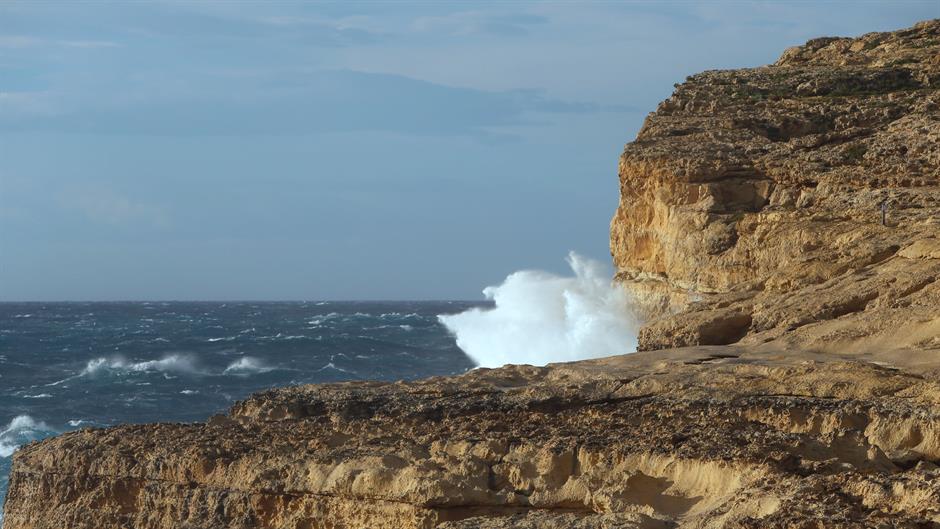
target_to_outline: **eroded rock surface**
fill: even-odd
[[[809,527],[807,520],[825,520],[826,527],[922,527],[940,519],[940,471],[931,461],[940,460],[940,384],[924,377],[868,363],[838,361],[834,357],[721,347],[660,351],[546,368],[518,367],[475,371],[463,376],[397,384],[353,383],[290,388],[259,394],[206,424],[129,426],[72,432],[20,450],[12,476],[5,520],[8,528],[134,528],[503,527],[665,528],[670,527]]]
[[[898,32],[869,34],[857,39],[819,39],[786,51],[774,65],[750,69],[707,72],[692,76],[647,119],[635,142],[628,144],[620,160],[621,202],[611,226],[611,247],[619,278],[637,292],[643,309],[654,321],[641,333],[640,347],[650,349],[697,344],[760,343],[787,335],[791,344],[835,351],[863,347],[898,338],[898,326],[905,328],[905,346],[920,347],[940,334],[936,314],[940,299],[940,260],[935,256],[940,229],[940,22],[935,19]],[[882,203],[886,208],[886,223],[882,224]]]
[[[427,528],[552,529],[767,528],[920,528],[940,526],[940,278],[940,22],[931,20],[904,31],[845,39],[817,39],[786,52],[774,66],[694,75],[651,116],[621,159],[621,204],[611,226],[612,250],[620,278],[652,319],[642,332],[641,346],[656,351],[542,368],[515,366],[407,383],[354,383],[293,387],[258,394],[203,424],[132,425],[77,431],[26,446],[16,454],[5,509],[5,529]],[[881,224],[882,204],[887,203],[887,223]]]

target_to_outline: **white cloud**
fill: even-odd
[[[89,218],[96,221],[114,225],[144,224],[157,228],[164,228],[170,225],[169,217],[162,208],[136,201],[108,189],[94,189],[86,188],[61,195],[60,200],[65,206],[80,211]]]
[[[54,115],[56,112],[49,92],[45,91],[0,91],[0,117],[20,116],[25,115],[33,116],[40,115]]]
[[[413,29],[422,32],[438,32],[458,36],[478,35],[501,36],[520,36],[528,34],[530,26],[546,23],[548,19],[538,14],[524,13],[497,13],[481,11],[464,11],[441,16],[426,16],[415,19],[412,25]]]
[[[62,40],[46,39],[23,35],[0,35],[0,48],[13,49],[20,49],[33,48],[45,46],[58,46],[70,48],[92,49],[109,48],[113,48],[121,45],[113,41],[93,40]]]
[[[118,43],[109,41],[87,40],[76,40],[72,41],[57,41],[58,44],[64,46],[74,48],[94,49],[105,48],[112,48],[121,46]]]
[[[40,45],[45,42],[41,39],[27,36],[17,35],[0,35],[0,48],[5,48],[18,49],[31,47]]]

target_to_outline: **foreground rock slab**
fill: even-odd
[[[6,529],[83,528],[361,528],[580,527],[589,528],[721,527],[816,527],[814,520],[826,527],[928,527],[940,520],[940,470],[932,462],[940,459],[940,382],[887,366],[818,354],[747,350],[733,347],[705,347],[646,353],[543,368],[517,366],[409,383],[353,383],[287,388],[257,395],[204,424],[156,424],[78,431],[27,446],[17,454],[5,513]]]

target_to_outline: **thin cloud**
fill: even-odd
[[[0,118],[50,116],[55,114],[55,108],[52,102],[52,96],[50,92],[46,91],[0,91]],[[0,130],[3,126],[3,121],[0,121]]]
[[[67,193],[62,193],[59,197],[59,203],[68,208],[78,211],[91,220],[107,224],[119,226],[136,225],[145,225],[155,228],[167,228],[170,224],[169,216],[162,208],[149,204],[133,200],[110,189],[94,188],[72,189]]]
[[[0,48],[11,49],[20,49],[55,46],[71,48],[98,49],[96,48],[112,48],[121,46],[118,42],[99,40],[69,40],[38,38],[38,37],[22,35],[0,35]]]
[[[86,40],[75,40],[73,41],[59,41],[60,45],[73,48],[95,49],[104,48],[113,48],[122,46],[119,43],[110,41]]]
[[[19,49],[33,47],[41,45],[47,42],[42,39],[29,36],[19,35],[0,35],[0,48],[15,49]]]
[[[204,92],[169,99],[146,91],[120,104],[105,98],[82,102],[57,114],[18,115],[0,122],[0,130],[36,130],[79,133],[181,135],[286,135],[362,131],[384,131],[420,135],[492,135],[496,127],[539,125],[533,116],[549,114],[605,112],[624,110],[595,104],[552,99],[535,90],[488,91],[442,85],[397,75],[340,70],[309,72],[289,72],[238,78],[236,87],[231,76],[227,77],[229,92]]]
[[[476,35],[487,35],[508,37],[528,35],[532,26],[548,23],[547,17],[531,14],[497,14],[478,11],[466,11],[440,16],[429,16],[416,18],[412,25],[414,30],[422,32],[438,32],[453,35],[465,36]]]

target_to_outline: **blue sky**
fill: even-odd
[[[645,117],[685,76],[706,69],[749,67],[773,62],[785,48],[822,35],[849,35],[907,27],[918,20],[940,16],[937,2],[602,2],[337,2],[41,2],[8,0],[0,3],[0,300],[227,299],[478,299],[482,288],[523,267],[562,271],[568,249],[608,262],[607,228],[618,199],[617,157]]]

